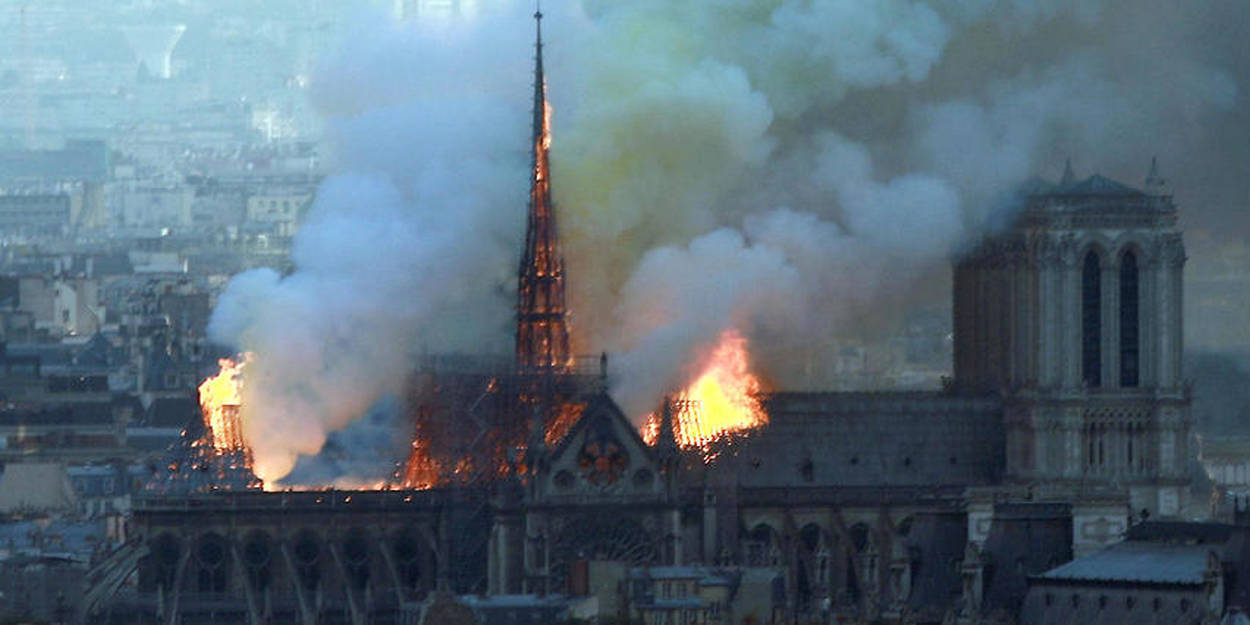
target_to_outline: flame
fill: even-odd
[[[544,441],[547,446],[551,447],[560,443],[576,423],[581,419],[586,407],[586,403],[572,402],[562,404],[559,411],[549,423],[545,432]]]
[[[427,447],[427,443],[419,433],[412,442],[410,454],[405,465],[401,486],[405,489],[426,490],[434,488],[440,484],[442,469],[439,463],[431,456]]]
[[[242,487],[250,489],[261,488],[267,491],[316,490],[317,487],[266,482],[257,475],[251,450],[243,438],[241,419],[242,395],[246,369],[253,360],[253,353],[247,352],[232,358],[219,359],[219,372],[203,381],[198,388],[201,411],[205,430],[203,435],[192,443],[196,456],[189,461],[193,472],[206,472],[212,482],[206,487],[210,490],[239,488],[237,480],[244,480]],[[364,490],[386,490],[392,487],[387,480],[367,481],[357,478],[345,477],[336,480],[328,486],[341,491]],[[176,461],[169,466],[170,473],[177,473],[181,466]]]
[[[717,441],[749,432],[768,424],[768,416],[758,399],[763,387],[758,378],[750,372],[748,341],[735,329],[731,328],[724,331],[698,377],[676,397],[672,405],[673,430],[677,445],[687,449],[697,448],[705,450],[705,459],[710,461],[714,456],[711,447]],[[639,431],[647,444],[655,444],[660,435],[661,417],[653,412],[646,419]]]
[[[215,376],[207,378],[198,388],[200,404],[204,419],[208,437],[212,447],[220,453],[245,450],[239,413],[242,402],[241,396],[243,370],[252,358],[251,353],[246,353],[235,359],[225,358],[219,359],[220,372]]]
[[[244,441],[240,417],[243,371],[252,358],[250,352],[234,358],[219,359],[219,372],[203,381],[198,387],[199,401],[204,432],[190,442],[189,456],[170,462],[168,482],[187,485],[192,488],[210,491],[239,489],[257,489],[265,486],[253,470],[251,450]],[[183,435],[188,436],[188,431],[184,430]]]
[[[541,140],[543,148],[548,149],[551,147],[551,122],[553,107],[544,99],[543,123],[542,136]],[[544,89],[545,92],[545,84]]]

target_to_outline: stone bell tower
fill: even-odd
[[[1182,282],[1185,254],[1175,205],[1153,162],[1142,190],[1096,175],[1077,182],[1069,165],[1059,185],[1034,182],[1011,228],[989,237],[956,264],[954,275],[955,384],[961,391],[1003,394],[1008,481],[1052,490],[1119,492],[1126,496],[1134,514],[1177,515],[1185,501],[1190,423],[1189,394],[1182,376]]]

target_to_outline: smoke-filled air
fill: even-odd
[[[1245,192],[1247,183],[1211,156],[1245,152],[1250,141],[1220,133],[1231,117],[1244,114],[1245,52],[1232,33],[1212,25],[1248,19],[1242,2],[1211,3],[1198,24],[1180,3],[1157,1],[996,0],[906,1],[701,0],[568,1],[544,3],[545,64],[553,115],[552,180],[566,262],[574,350],[580,354],[609,353],[610,391],[627,413],[642,419],[666,394],[687,385],[724,332],[734,328],[750,341],[753,366],[773,388],[804,388],[827,385],[834,369],[827,360],[843,338],[888,330],[909,305],[947,291],[950,257],[1011,215],[1013,191],[1033,174],[1056,180],[1068,156],[1081,176],[1096,172],[1139,185],[1156,153],[1166,175],[1199,182],[1219,179]],[[471,16],[398,22],[366,15],[340,52],[322,60],[309,91],[324,120],[333,166],[296,238],[291,274],[257,270],[235,276],[214,312],[209,334],[215,341],[254,353],[244,390],[244,432],[263,480],[278,479],[384,398],[398,394],[421,353],[506,353],[511,349],[516,275],[527,204],[533,40],[532,3],[484,1]],[[1174,189],[1197,228],[1211,227],[1230,207],[1196,187]]]

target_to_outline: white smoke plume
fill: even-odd
[[[244,433],[255,454],[258,475],[267,480],[286,476],[300,454],[318,454],[328,435],[365,414],[382,395],[399,394],[419,352],[474,351],[485,345],[507,345],[510,329],[507,290],[514,272],[517,234],[524,224],[517,191],[525,186],[527,112],[514,101],[525,89],[528,64],[522,53],[510,61],[484,61],[472,49],[489,37],[523,51],[528,35],[513,27],[517,20],[430,26],[427,30],[378,22],[364,29],[351,58],[330,59],[320,76],[314,100],[326,112],[337,172],[323,183],[293,248],[294,273],[283,277],[265,268],[236,276],[220,299],[209,328],[212,339],[256,353],[244,386]]]
[[[1010,190],[1033,173],[1056,175],[1065,155],[1134,184],[1144,175],[1149,154],[1161,150],[1165,162],[1186,163],[1216,141],[1215,127],[1236,113],[1246,62],[1219,53],[1239,36],[1207,38],[1164,1],[989,0],[829,2],[803,0],[569,1],[546,9],[547,69],[554,112],[553,181],[566,251],[576,347],[584,353],[612,352],[613,393],[630,414],[645,414],[664,392],[684,386],[701,356],[730,325],[749,334],[756,363],[781,386],[819,383],[817,361],[829,355],[841,337],[890,320],[891,313],[942,279],[949,256],[995,221]],[[512,289],[525,212],[531,27],[528,3],[502,0],[468,22],[369,23],[319,75],[314,97],[328,118],[339,173],[328,179],[299,235],[291,276],[257,272],[235,278],[214,316],[214,337],[257,353],[257,366],[246,387],[247,435],[271,477],[288,472],[298,454],[316,454],[328,433],[362,415],[376,398],[399,389],[415,350],[499,351],[510,347]]]

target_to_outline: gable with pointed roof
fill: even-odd
[[[661,465],[655,451],[642,440],[636,428],[607,394],[601,391],[587,397],[587,406],[581,418],[551,452],[545,471],[535,477],[535,498],[542,500],[576,499],[580,501],[597,497],[616,502],[624,501],[653,500],[666,495],[661,473]]]

